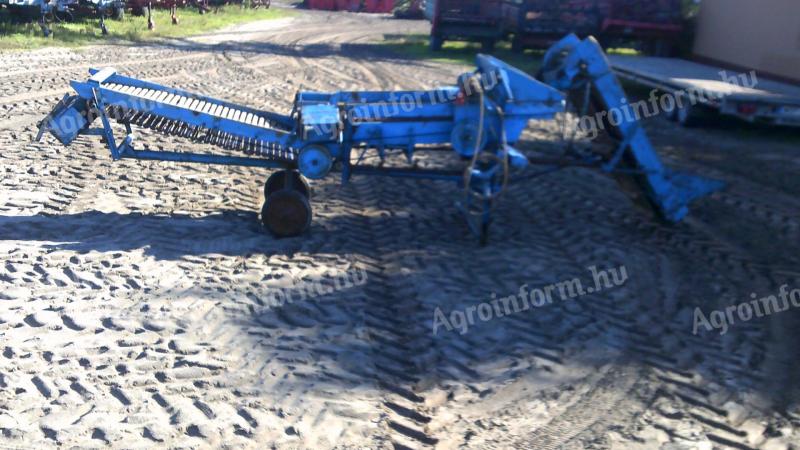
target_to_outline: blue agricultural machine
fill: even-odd
[[[260,218],[266,229],[279,238],[305,234],[311,222],[310,190],[306,179],[319,180],[336,171],[344,183],[358,175],[400,177],[424,180],[448,180],[459,186],[462,198],[457,203],[471,229],[486,243],[494,203],[510,184],[570,166],[591,167],[631,180],[661,217],[674,223],[687,215],[689,202],[722,187],[719,182],[672,172],[662,165],[638,120],[629,120],[609,127],[617,146],[610,152],[568,152],[558,158],[534,158],[515,148],[530,119],[551,120],[566,109],[568,97],[585,95],[597,109],[625,108],[628,102],[599,45],[591,37],[583,41],[570,35],[548,51],[540,81],[490,56],[477,55],[477,71],[461,75],[454,86],[425,91],[377,92],[298,92],[290,114],[285,115],[250,108],[120,75],[113,69],[91,70],[88,81],[70,83],[77,95],[66,95],[39,125],[38,141],[47,131],[66,146],[82,135],[102,135],[114,160],[119,158],[260,167],[277,170],[264,183],[265,200]],[[136,148],[136,126],[220,148],[214,152],[158,151]],[[119,140],[111,123],[118,122],[125,133]],[[414,156],[424,151],[438,154],[420,161]],[[100,126],[91,127],[99,117]]]

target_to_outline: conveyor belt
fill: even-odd
[[[191,126],[177,120],[171,120],[155,114],[141,112],[116,106],[110,106],[107,110],[108,115],[120,123],[151,129],[161,134],[175,136],[188,139],[194,142],[212,145],[229,150],[239,150],[248,155],[289,162],[295,161],[297,152],[291,148],[285,148],[275,143],[236,135],[206,128],[199,126]]]
[[[106,111],[110,118],[124,124],[150,129],[162,134],[181,137],[200,143],[212,145],[229,150],[237,150],[249,155],[279,161],[292,162],[296,160],[297,150],[291,147],[285,147],[273,141],[219,130],[198,123],[212,124],[217,120],[226,120],[261,129],[266,133],[272,133],[276,131],[288,131],[282,126],[255,112],[229,105],[215,102],[210,99],[198,98],[155,89],[150,89],[113,83],[102,84],[104,97],[108,97],[109,91],[122,96],[111,102]],[[195,124],[174,117],[181,115],[191,119],[198,118]],[[176,114],[177,110],[182,110],[188,114]]]
[[[145,100],[173,106],[219,118],[227,119],[267,129],[275,129],[278,125],[257,114],[233,107],[197,98],[179,95],[164,91],[136,87],[112,83],[101,85],[105,89]]]

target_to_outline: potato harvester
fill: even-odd
[[[312,217],[307,180],[319,180],[336,171],[344,183],[358,175],[400,177],[424,180],[450,180],[460,187],[458,206],[471,229],[486,243],[494,203],[510,183],[528,180],[544,173],[572,166],[595,168],[628,180],[662,218],[676,223],[687,214],[689,202],[722,187],[719,182],[668,170],[662,163],[637,118],[605,123],[615,145],[610,151],[589,150],[569,151],[556,158],[531,157],[515,147],[530,120],[553,120],[566,109],[568,99],[585,98],[584,112],[630,108],[601,48],[593,38],[582,40],[571,34],[548,51],[539,80],[491,56],[477,55],[477,69],[458,78],[456,85],[424,91],[299,92],[289,115],[259,110],[117,74],[114,69],[90,70],[89,80],[70,83],[76,94],[65,96],[40,124],[39,141],[47,131],[66,146],[82,135],[101,135],[113,158],[261,167],[276,170],[264,183],[265,200],[260,218],[266,228],[277,237],[299,236],[309,229]],[[220,148],[214,152],[160,151],[136,148],[136,126]],[[422,161],[415,157],[420,152],[439,152],[447,157]],[[404,155],[407,164],[388,164],[387,155]],[[431,167],[431,162],[443,161],[441,166]],[[116,134],[112,122],[121,124]]]

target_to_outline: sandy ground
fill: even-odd
[[[50,140],[32,144],[36,123],[67,90],[67,80],[85,78],[88,67],[112,65],[126,74],[265,109],[287,112],[297,89],[415,89],[451,83],[466,67],[391,58],[370,44],[388,34],[426,32],[426,24],[365,15],[314,13],[291,20],[254,24],[196,39],[149,46],[105,46],[74,51],[51,49],[0,56],[0,448],[342,448],[479,448],[788,449],[800,441],[800,409],[797,392],[798,320],[794,311],[735,325],[723,336],[715,332],[692,335],[692,313],[697,306],[709,311],[800,284],[796,266],[800,221],[797,148],[760,130],[743,134],[729,127],[685,131],[659,117],[646,124],[662,155],[672,164],[729,181],[730,189],[698,204],[692,217],[678,226],[665,226],[640,213],[609,178],[583,170],[570,170],[514,187],[499,204],[492,245],[480,249],[453,208],[459,193],[447,184],[359,178],[343,188],[333,178],[313,184],[315,221],[308,237],[277,241],[263,233],[256,220],[266,173],[261,170],[128,161],[113,163],[97,137],[83,137],[67,149]],[[465,334],[431,331],[437,307],[448,313],[534,287],[579,277],[588,283],[590,266],[609,268],[625,265],[629,277],[624,285],[476,325]],[[526,134],[526,147],[555,144],[552,125],[534,124]],[[142,132],[150,148],[171,148],[183,142]],[[321,284],[323,294],[302,298],[303,283]],[[275,307],[276,292],[300,299]]]

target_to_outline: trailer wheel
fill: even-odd
[[[677,105],[673,102],[670,106],[672,107],[670,108],[665,108],[663,109],[663,113],[668,120],[674,122],[678,120],[678,109]],[[674,95],[672,94],[667,94],[670,95]]]
[[[673,43],[668,40],[664,39],[657,39],[654,44],[654,56],[661,57],[671,57],[676,56]]]
[[[486,53],[490,53],[494,51],[495,46],[496,42],[494,39],[486,39],[481,42],[481,46],[482,52]]]
[[[432,51],[441,51],[444,43],[444,38],[440,35],[432,34],[430,37],[430,47]]]
[[[310,226],[312,217],[312,212],[310,204],[307,198],[298,191],[284,189],[273,193],[265,202],[261,214],[261,220],[264,226],[274,235],[279,238],[285,238],[299,236],[308,230]]]
[[[53,22],[62,23],[69,22],[73,22],[74,18],[72,11],[69,9],[59,10],[55,7],[52,12],[53,16]]]
[[[679,101],[680,105],[676,107],[675,115],[678,123],[684,127],[691,127],[697,124],[698,113],[696,105],[692,105],[689,98],[683,95]]]
[[[522,39],[520,37],[516,36],[512,39],[512,43],[511,48],[513,53],[523,53],[525,49],[524,43]]]
[[[296,171],[282,170],[274,173],[268,178],[264,186],[264,191],[265,199],[267,199],[274,193],[284,189],[296,190],[309,200],[311,191],[308,182]],[[287,174],[291,174],[291,185],[287,184]]]
[[[670,57],[675,56],[674,47],[673,43],[665,39],[650,39],[642,42],[641,47],[643,53],[648,56],[661,57]]]
[[[115,6],[112,13],[112,18],[115,20],[120,21],[124,20],[125,14],[125,10],[124,6]]]

